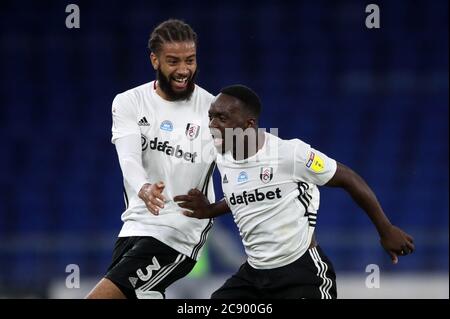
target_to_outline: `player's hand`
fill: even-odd
[[[412,253],[415,249],[413,242],[413,238],[402,230],[394,225],[390,225],[382,234],[380,238],[380,242],[383,247],[388,253],[391,257],[393,264],[398,264],[398,256],[404,256]]]
[[[153,184],[144,184],[138,194],[139,198],[143,200],[147,208],[152,214],[157,215],[159,214],[159,209],[164,207],[165,198],[162,194],[165,187],[164,183],[161,181]]]
[[[186,209],[189,209],[189,211],[183,211],[184,216],[192,217],[200,219],[211,218],[209,217],[210,207],[210,203],[206,196],[203,193],[196,189],[191,189],[187,195],[179,195],[174,197],[174,201],[178,202],[179,206]]]

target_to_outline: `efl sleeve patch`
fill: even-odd
[[[308,160],[306,164],[307,167],[312,169],[314,172],[319,173],[323,171],[325,167],[323,159],[318,155],[313,152],[311,152]]]

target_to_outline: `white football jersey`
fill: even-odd
[[[217,165],[221,173],[222,187],[227,203],[232,212],[235,221],[239,229],[248,259],[248,263],[253,267],[259,269],[270,269],[284,266],[296,260],[308,250],[315,227],[320,196],[317,186],[327,183],[335,173],[337,165],[335,160],[314,149],[299,139],[283,140],[269,133],[265,133],[265,142],[263,146],[254,156],[242,161],[235,161],[230,152],[217,156]]]
[[[166,184],[163,193],[166,200],[165,206],[156,216],[149,212],[144,203],[133,189],[124,181],[126,209],[122,215],[123,227],[118,237],[141,236],[152,236],[178,251],[194,259],[198,259],[200,251],[206,240],[208,232],[212,225],[212,220],[201,220],[184,216],[180,207],[173,200],[174,196],[187,194],[190,189],[196,188],[204,192],[211,202],[215,201],[212,179],[215,152],[208,126],[208,112],[213,96],[203,89],[196,85],[190,100],[173,102],[165,100],[156,93],[155,80],[117,95],[112,104],[113,125],[112,130],[112,142],[127,135],[136,134],[141,135],[142,153],[142,162],[150,183],[162,181]]]

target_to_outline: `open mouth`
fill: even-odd
[[[185,89],[187,86],[189,78],[188,76],[183,76],[185,77],[172,77],[172,82],[175,89]]]

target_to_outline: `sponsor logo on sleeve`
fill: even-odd
[[[310,155],[308,160],[306,164],[307,167],[310,168],[312,163],[314,159],[315,154],[313,153],[315,152],[310,152]]]
[[[308,160],[306,164],[307,167],[312,169],[314,172],[319,173],[323,171],[325,167],[323,159],[318,155],[313,152],[311,152]]]

